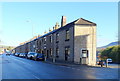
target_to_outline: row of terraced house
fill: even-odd
[[[66,17],[64,16],[62,16],[61,23],[61,27],[57,22],[56,24],[53,29],[54,30],[49,30],[49,32],[30,41],[18,46],[14,49],[15,53],[22,53],[35,52],[44,54],[46,57],[46,59],[52,59],[60,61],[65,61],[72,62],[80,64],[95,65],[96,63],[96,24],[90,21],[86,20],[82,18],[76,20],[67,24],[66,23]]]

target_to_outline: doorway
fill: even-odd
[[[89,50],[85,49],[80,50],[82,51],[82,56],[81,63],[84,64],[88,64],[88,51]]]

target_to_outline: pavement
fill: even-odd
[[[57,61],[53,62],[52,60],[46,60],[45,63],[53,64],[56,65],[65,66],[69,66],[82,67],[94,67],[108,68],[120,68],[120,64],[108,64],[108,66],[106,67],[106,65],[103,65],[103,67],[101,67],[101,65],[90,66],[90,65],[77,64],[72,62],[62,61]]]

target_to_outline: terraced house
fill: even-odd
[[[61,27],[57,22],[54,28],[53,26],[53,30],[49,30],[49,33],[47,33],[42,36],[40,36],[31,41],[25,43],[15,48],[15,52],[27,53],[28,52],[36,52],[45,54],[45,55],[47,59],[51,59],[57,61],[57,60],[64,61],[74,62],[80,64],[95,65],[96,63],[96,24],[90,21],[86,20],[82,18],[76,20],[70,23],[66,24],[66,17],[64,16],[62,16],[61,23]]]

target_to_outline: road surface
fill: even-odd
[[[72,66],[63,66],[51,64],[39,61],[35,61],[24,58],[17,57],[13,56],[9,56],[1,55],[0,58],[0,62],[1,60],[0,65],[1,66],[0,69],[2,66],[2,79],[118,79],[118,68],[109,68],[93,67],[89,67],[83,66],[81,65],[80,67],[76,66],[78,67]]]

